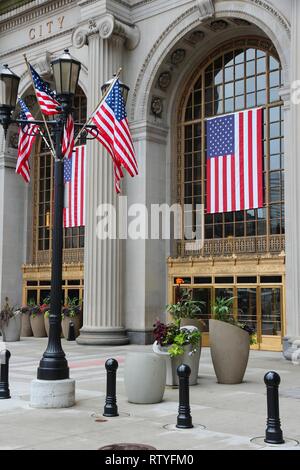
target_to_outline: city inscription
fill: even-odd
[[[64,20],[64,16],[61,16],[54,19],[49,20],[34,27],[30,28],[29,33],[29,39],[32,40],[39,39],[44,37],[50,34],[58,31],[62,29],[63,27]]]

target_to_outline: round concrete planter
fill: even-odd
[[[34,337],[46,337],[46,332],[45,328],[44,315],[40,313],[34,316],[32,314],[30,317],[30,322]]]
[[[125,383],[125,387],[128,399],[130,403],[145,404],[158,403],[162,401],[166,383],[166,364],[164,358],[153,353],[135,352],[126,354],[124,379]]]
[[[2,332],[3,342],[12,342],[19,341],[20,339],[21,330],[22,322],[22,315],[20,311],[14,313],[14,316],[10,318],[7,325],[3,325]]]
[[[44,322],[46,333],[46,334],[49,338],[49,328],[50,330],[49,316],[44,315]],[[63,338],[64,337],[61,329],[61,338]]]
[[[209,332],[211,356],[218,383],[225,384],[238,384],[242,382],[248,362],[250,345],[249,333],[234,325],[217,320],[209,319]]]
[[[62,329],[63,335],[66,339],[68,338],[69,324],[71,322],[75,323],[74,324],[75,330],[75,337],[77,337],[79,336],[79,332],[81,325],[81,319],[79,314],[73,317],[64,316],[64,317],[62,320]]]
[[[30,313],[29,311],[25,313],[22,313],[21,326],[21,337],[29,337],[33,336],[33,334],[30,322]]]
[[[192,350],[192,346],[189,344],[184,346],[184,354],[176,357],[172,358],[168,352],[168,347],[162,347],[155,342],[153,345],[153,351],[160,356],[164,357],[166,364],[166,368],[167,372],[166,377],[166,385],[171,386],[179,386],[179,381],[177,373],[177,367],[182,364],[188,365],[191,369],[191,373],[189,381],[189,385],[196,385],[197,381],[201,351],[201,340],[200,342],[200,346],[196,353],[190,354]]]
[[[45,315],[44,316],[44,322],[46,333],[46,334],[49,338],[49,327],[50,329],[49,321],[49,317]]]
[[[192,326],[196,327],[199,331],[202,331],[202,327],[201,329],[202,324],[200,320],[196,318],[191,319],[189,318],[182,318],[180,324],[181,327]]]

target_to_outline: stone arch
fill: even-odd
[[[249,0],[245,2],[239,0],[233,3],[225,1],[215,4],[215,17],[204,21],[199,16],[199,10],[196,5],[187,10],[168,26],[153,45],[146,58],[141,68],[133,90],[131,106],[131,121],[145,121],[149,116],[151,94],[161,66],[179,42],[188,34],[198,29],[207,28],[207,21],[216,23],[226,19],[235,19],[240,21],[241,28],[236,28],[235,32],[237,36],[242,34],[242,25],[251,24],[273,43],[277,51],[282,65],[284,76],[284,84],[288,86],[290,78],[290,59],[289,55],[290,45],[290,25],[284,16],[272,6],[260,0]],[[232,34],[227,34],[220,26],[220,31],[212,38],[203,38],[202,46],[203,55],[199,57],[199,50],[189,60],[177,73],[177,79],[172,88],[172,93],[167,100],[172,104],[172,99],[176,93],[183,78],[193,67],[196,59],[201,61],[209,49],[218,42],[224,42],[224,40],[232,38]],[[166,114],[170,116],[170,111]]]

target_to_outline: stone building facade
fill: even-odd
[[[291,94],[300,74],[300,6],[297,0],[112,0],[33,0],[2,2],[0,13],[0,61],[7,64],[21,77],[19,93],[35,111],[33,92],[23,58],[24,52],[42,76],[51,82],[50,60],[66,47],[82,64],[75,110],[78,119],[83,119],[95,108],[101,93],[100,86],[122,66],[122,79],[130,88],[127,110],[140,170],[137,177],[125,181],[122,193],[128,196],[128,204],[198,203],[205,201],[205,118],[259,105],[264,108],[264,159],[265,209],[228,215],[206,216],[204,248],[190,253],[188,241],[148,240],[97,240],[97,206],[102,202],[116,203],[111,162],[95,142],[87,142],[87,217],[85,229],[65,233],[64,272],[64,292],[84,299],[83,325],[78,342],[82,344],[103,344],[146,343],[150,341],[153,322],[164,314],[166,302],[173,300],[175,279],[180,275],[194,291],[194,297],[205,301],[204,321],[208,319],[212,302],[218,295],[235,295],[235,310],[256,325],[258,333],[257,348],[280,350],[282,337],[293,338],[300,336],[300,308],[299,179],[300,171],[297,156],[300,140],[298,129],[300,109]],[[16,129],[11,129],[6,144],[1,136],[0,157],[0,286],[1,302],[6,295],[15,303],[25,302],[32,296],[39,302],[49,289],[51,240],[51,162],[41,144],[37,145],[32,160],[32,183],[27,186],[15,175],[16,151]]]

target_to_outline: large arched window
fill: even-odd
[[[53,204],[53,158],[41,138],[36,147],[36,157],[34,160],[34,191],[33,244],[33,252],[34,260],[37,264],[49,261],[52,245],[52,226]],[[81,261],[81,256],[77,256],[76,250],[81,250],[84,246],[84,227],[70,228],[64,230],[64,247],[65,251],[64,258],[65,262]],[[82,89],[78,86],[73,105],[75,122],[85,122],[86,116],[86,97]]]
[[[250,237],[254,240],[254,249],[245,243],[245,251],[270,251],[270,238],[284,239],[284,179],[283,114],[279,91],[282,81],[281,65],[273,47],[264,41],[257,39],[233,40],[217,50],[195,74],[190,87],[186,92],[180,107],[181,111],[178,126],[179,145],[178,160],[178,198],[181,204],[191,204],[194,212],[194,225],[196,220],[195,208],[197,204],[206,204],[206,142],[205,119],[215,116],[255,107],[262,106],[264,119],[263,135],[264,153],[264,207],[260,209],[209,215],[205,214],[205,239],[210,246],[204,254],[234,253],[238,244],[230,247],[228,241]],[[275,243],[273,251],[281,251],[283,242]],[[219,245],[215,253],[211,253],[212,247]],[[228,240],[226,244],[221,249],[222,241]],[[255,240],[260,240],[258,245]]]

